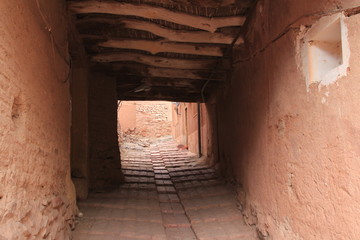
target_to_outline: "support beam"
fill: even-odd
[[[167,96],[161,95],[147,96],[146,94],[145,96],[139,95],[133,95],[129,96],[125,95],[125,96],[120,95],[118,98],[118,100],[130,101],[145,101],[143,100],[150,101],[162,101],[181,102],[203,102],[201,98],[197,95],[192,96],[188,97],[177,97],[166,95]]]
[[[168,68],[183,69],[195,70],[196,69],[214,69],[217,63],[217,60],[202,59],[196,60],[187,59],[167,58],[135,53],[125,53],[119,53],[99,54],[91,57],[91,61],[96,62],[134,62],[144,64],[149,66],[158,67]],[[221,64],[217,69],[230,69],[230,60],[225,59],[220,62]]]
[[[174,89],[185,88],[193,89],[197,89],[200,91],[201,88],[205,81],[193,80],[173,79],[172,78],[170,82],[168,79],[164,78],[147,78],[142,81],[146,84],[150,86],[155,86],[170,87]],[[208,84],[217,84],[222,82],[220,82],[212,81],[212,82]]]
[[[204,31],[196,31],[176,30],[165,28],[155,23],[132,19],[121,19],[99,18],[92,18],[88,19],[85,19],[78,21],[78,24],[88,23],[104,23],[126,28],[147,31],[164,38],[170,41],[178,42],[195,43],[203,43],[226,44],[231,44],[235,38],[237,33],[233,31],[233,32],[227,34],[223,33],[211,33]],[[242,37],[237,40],[236,44],[242,44],[244,41]],[[97,38],[96,34],[93,38]]]
[[[113,72],[120,72],[124,74],[139,76],[154,78],[169,78],[170,82],[172,78],[183,79],[207,80],[210,75],[211,74],[213,78],[210,80],[216,81],[220,81],[226,79],[226,73],[223,71],[219,72],[219,71],[210,74],[211,70],[190,70],[178,69],[164,68],[150,67],[145,65],[137,64],[123,64],[112,64],[111,67]]]
[[[174,89],[183,88],[197,89],[200,91],[203,85],[206,81],[204,80],[181,79],[167,78],[154,78],[146,77],[132,76],[121,74],[117,76],[117,86],[134,86],[136,87],[142,85],[140,84],[145,84],[149,86],[155,86],[170,87]],[[215,85],[218,86],[224,82],[218,81],[212,81],[207,85],[211,86]]]
[[[177,1],[171,0],[144,0],[140,2],[142,2],[148,4],[153,4],[170,5],[174,5],[174,3],[179,4],[177,5],[189,6],[189,5],[197,7],[205,8],[211,8],[230,7],[236,5],[237,8],[246,9],[250,7],[251,0],[220,0],[222,1],[216,0],[175,0]],[[137,2],[133,0],[132,2]]]
[[[221,47],[213,46],[202,46],[194,44],[183,44],[165,41],[136,40],[109,40],[98,44],[99,46],[104,47],[124,49],[133,49],[146,51],[150,53],[155,54],[164,52],[168,52],[184,54],[188,54],[210,56],[214,56],[221,57],[223,56],[223,52]]]
[[[120,88],[118,88],[118,99],[121,100],[163,100],[172,101],[191,102],[195,102],[201,99],[200,94],[197,90],[196,90],[189,92],[188,90],[184,89],[176,89],[164,87],[153,87],[148,91],[133,92],[128,89],[124,89]]]
[[[218,17],[212,18],[205,17],[172,11],[165,8],[152,6],[143,4],[138,5],[110,0],[99,1],[101,0],[87,0],[83,1],[70,1],[68,4],[68,9],[77,14],[98,13],[111,14],[118,15],[135,16],[144,18],[164,20],[170,22],[195,28],[211,32],[215,32],[219,27],[242,26],[245,21],[245,17],[241,16]]]

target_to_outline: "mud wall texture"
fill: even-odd
[[[217,165],[219,160],[218,158],[217,129],[217,122],[218,120],[216,114],[216,104],[210,103],[200,104],[201,137],[201,151],[202,155],[210,165]]]
[[[119,104],[118,114],[120,135],[128,134],[135,135],[142,137],[153,138],[167,136],[171,135],[171,120],[172,122],[171,107],[172,103],[163,101],[121,101]]]
[[[198,110],[197,103],[178,103],[173,105],[173,124],[172,128],[173,136],[178,143],[187,147],[189,151],[195,153],[199,154],[198,143]]]
[[[68,75],[69,71],[67,51],[67,23],[64,1],[38,1],[39,5],[34,1],[0,1],[0,148],[0,239],[69,239],[70,226],[76,209],[74,188],[70,178],[70,103]]]
[[[224,172],[235,177],[239,185],[239,197],[249,224],[256,224],[263,239],[304,239],[308,240],[323,239],[357,239],[360,235],[360,222],[360,174],[359,148],[360,128],[360,116],[358,112],[360,101],[360,69],[359,65],[360,37],[360,15],[350,15],[343,18],[348,31],[347,38],[351,52],[347,76],[339,78],[335,83],[325,86],[313,84],[307,89],[304,75],[298,63],[299,53],[296,40],[303,29],[300,24],[313,25],[321,15],[343,8],[350,8],[359,5],[359,1],[291,1],[275,0],[273,1],[259,1],[256,10],[256,16],[251,20],[249,30],[246,36],[249,52],[238,52],[235,56],[235,69],[228,89],[220,99],[218,106],[220,155],[224,168]]]
[[[211,164],[215,164],[217,155],[216,138],[217,140],[216,131],[216,110],[215,105],[210,103],[204,104],[200,104],[199,109],[197,103],[179,103],[177,104],[173,104],[172,109],[172,134],[175,140],[180,144],[184,145],[190,151],[206,158],[207,161]],[[200,109],[200,143],[199,140],[199,124],[198,115]],[[201,147],[201,155],[200,152],[199,143]]]
[[[90,190],[106,190],[118,186],[122,179],[119,148],[117,130],[117,103],[116,80],[115,78],[106,77],[95,73],[90,73],[89,82],[89,146],[90,150],[89,169],[89,174],[90,178],[89,185]]]
[[[71,89],[72,116],[71,133],[71,176],[75,186],[77,199],[86,199],[88,194],[89,182],[89,166],[88,162],[89,156],[88,111],[88,71],[86,67],[80,64],[73,63],[71,85],[70,89]]]

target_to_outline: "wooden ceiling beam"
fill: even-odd
[[[202,102],[201,98],[199,95],[187,97],[178,97],[166,95],[167,96],[161,95],[156,95],[152,96],[146,95],[134,95],[130,96],[124,95],[119,95],[118,98],[118,100],[127,101],[161,101],[180,102],[190,102],[188,103],[195,102]]]
[[[242,26],[244,23],[246,18],[242,16],[216,17],[211,18],[188,14],[186,13],[172,11],[165,8],[152,6],[144,4],[137,5],[131,3],[119,2],[111,0],[84,0],[82,1],[72,1],[68,2],[68,7],[73,13],[80,14],[98,13],[130,16],[134,16],[151,19],[157,19],[191,27],[204,30],[210,32],[215,32],[219,27]]]
[[[130,53],[127,52],[123,53],[118,53],[98,54],[91,57],[91,62],[102,62],[106,63],[113,62],[134,62],[144,64],[149,66],[166,68],[185,69],[193,70],[200,69],[211,69],[215,68],[217,64],[217,60],[201,59],[191,60],[193,59],[184,59],[170,58],[160,57],[143,54],[135,53]],[[218,66],[218,69],[230,69],[230,60],[225,59],[220,62],[220,66]]]
[[[124,63],[115,63],[113,64],[104,64],[106,65],[101,64],[95,65],[92,69],[99,71],[109,72],[109,69],[112,74],[116,74],[120,73],[123,75],[128,75],[141,76],[145,78],[147,77],[152,78],[168,78],[170,82],[172,79],[183,79],[204,80],[208,80],[211,73],[212,77],[211,81],[223,81],[226,77],[226,71],[219,71],[210,73],[212,69],[204,70],[195,70],[181,69],[163,68],[151,67],[144,65],[140,64]]]
[[[158,78],[144,77],[124,75],[117,75],[117,86],[138,86],[142,84],[145,84],[149,86],[156,86],[171,87],[175,89],[182,88],[199,89],[199,92],[206,80],[181,79]],[[208,83],[209,86],[222,84],[224,82],[216,81],[212,81]]]
[[[206,80],[209,78],[211,69],[207,70],[194,70],[182,69],[164,68],[150,67],[145,65],[137,64],[112,64],[112,70],[116,72],[122,72],[127,73],[131,75],[156,78],[156,77],[163,78],[180,78],[187,79],[202,80]],[[217,81],[223,81],[226,77],[226,73],[217,71],[216,73],[212,73],[212,79],[210,80]]]
[[[236,32],[226,33],[212,33],[204,31],[195,31],[175,30],[163,27],[158,24],[144,21],[132,19],[121,19],[99,18],[92,18],[88,19],[85,19],[78,21],[78,24],[91,23],[104,23],[113,25],[129,29],[141,30],[150,32],[156,35],[164,38],[170,41],[178,42],[195,43],[202,43],[225,44],[231,44],[235,38],[237,34]],[[242,37],[239,37],[235,44],[242,44],[244,41]],[[94,35],[94,39],[98,36]]]
[[[169,84],[155,83],[157,84],[148,85],[151,87],[168,87],[173,89],[182,90],[180,89],[187,91],[185,90],[189,90],[193,91],[197,90],[197,92],[200,92],[201,90],[202,89],[197,87],[191,86],[173,86]],[[130,84],[118,84],[117,86],[119,89],[124,88],[131,88],[135,89],[142,85]]]
[[[148,84],[146,85],[154,86],[171,87],[175,89],[184,88],[194,89],[198,89],[200,90],[205,81],[194,80],[190,80],[190,79],[185,81],[180,79],[172,79],[170,82],[169,79],[163,78],[147,78],[143,80],[143,83]],[[218,82],[211,82],[211,84],[214,83],[220,83]]]
[[[223,51],[221,47],[215,46],[204,46],[193,44],[176,43],[172,42],[165,41],[137,40],[128,40],[126,39],[122,40],[109,40],[99,43],[98,46],[111,48],[126,49],[133,49],[146,51],[153,54],[161,53],[166,52],[173,53],[188,54],[199,55],[210,56],[223,57]]]
[[[216,8],[234,6],[234,5],[239,8],[244,9],[249,8],[251,4],[251,0],[220,0],[222,1],[216,0],[165,0],[144,0],[140,2],[142,2],[148,4],[157,4],[168,5],[172,5],[176,4],[186,6],[190,6],[195,7],[193,6],[204,8]],[[138,2],[134,0],[130,2]]]
[[[173,88],[161,87],[155,87],[151,88],[147,91],[135,92],[128,89],[130,88],[123,88],[119,87],[118,90],[118,99],[121,100],[163,100],[181,102],[193,102],[200,101],[201,95],[198,91],[193,91],[189,92],[183,89],[179,89],[175,90]]]

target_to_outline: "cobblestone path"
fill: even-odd
[[[179,151],[174,142],[168,141],[153,145],[141,151],[133,151],[128,153],[126,159],[122,160],[123,171],[125,175],[126,181],[118,190],[110,193],[92,193],[87,201],[79,202],[79,207],[83,215],[74,233],[74,240],[115,240],[124,239],[128,240],[137,239],[171,239],[187,240],[196,239],[207,240],[213,239],[224,240],[228,239],[247,240],[257,239],[255,230],[244,224],[243,217],[236,204],[235,195],[231,187],[219,178],[213,169],[199,163],[185,151]]]

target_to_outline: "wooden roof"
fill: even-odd
[[[115,76],[117,80],[118,96],[120,100],[162,100],[195,102],[205,100],[209,89],[220,86],[226,79],[230,67],[229,50],[231,46],[243,44],[243,39],[240,33],[250,7],[252,0],[129,0],[73,0],[68,2],[68,8],[74,15],[75,23],[90,61],[92,70],[108,75]]]

